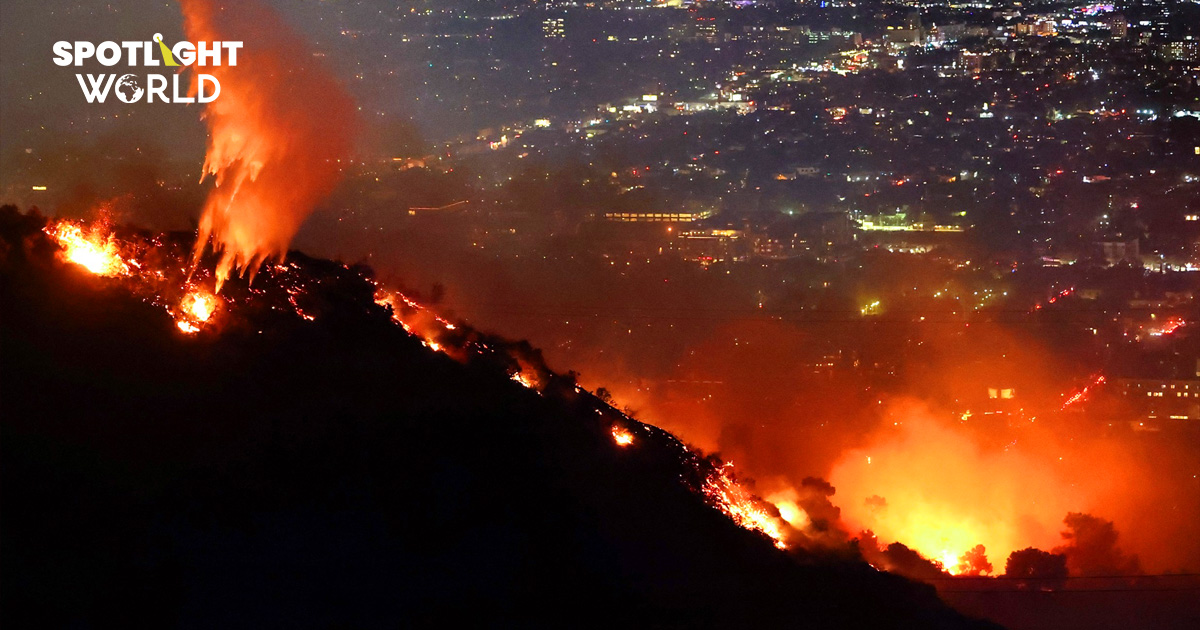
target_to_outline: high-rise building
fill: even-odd
[[[1121,13],[1113,13],[1106,17],[1104,21],[1108,27],[1114,39],[1125,39],[1128,32],[1128,23],[1125,16]]]
[[[1168,59],[1186,61],[1200,61],[1200,40],[1188,37],[1184,39],[1169,42],[1163,45],[1162,50],[1163,55]]]
[[[565,20],[562,18],[547,18],[542,21],[542,29],[543,37],[547,39],[561,39],[565,38]]]

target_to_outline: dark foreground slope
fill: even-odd
[[[779,553],[765,538],[737,527],[680,483],[686,473],[660,437],[617,449],[586,395],[537,394],[509,380],[502,368],[481,361],[464,365],[428,350],[389,322],[364,280],[332,273],[319,284],[324,310],[316,322],[250,311],[215,334],[184,337],[161,309],[133,298],[124,288],[56,260],[37,220],[0,210],[0,549],[3,627],[392,627],[417,625],[598,626],[624,622],[640,626],[746,626],[767,623],[816,628],[977,628],[941,604],[929,589],[851,562]],[[306,260],[315,273],[341,266]]]

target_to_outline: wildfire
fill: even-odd
[[[174,317],[177,329],[187,334],[196,334],[209,324],[226,303],[215,292],[199,288],[187,277],[187,267],[183,263],[177,269],[133,258],[123,258],[117,251],[143,252],[163,245],[156,237],[144,243],[119,241],[115,236],[96,229],[89,233],[74,223],[59,221],[44,229],[64,248],[63,258],[101,276],[125,276],[128,289],[148,302],[163,307]],[[516,349],[505,350],[503,340],[484,338],[470,330],[465,330],[401,293],[387,290],[376,285],[375,303],[390,310],[392,321],[427,347],[465,361],[472,354],[504,353],[518,364],[510,374],[511,380],[539,393],[553,375],[543,365],[524,356]],[[703,480],[697,489],[708,504],[720,510],[739,526],[766,534],[781,549],[786,548],[782,517],[770,513],[770,504],[760,499],[735,480],[731,463],[715,465],[693,453],[685,444],[677,443],[682,455],[689,460]],[[314,317],[303,312],[296,298],[304,293],[304,283],[286,277],[301,268],[294,263],[268,268],[276,282],[284,282],[287,301],[298,317],[312,321]],[[626,448],[635,442],[635,434],[623,425],[614,424],[610,430],[615,444]],[[807,521],[807,517],[799,507],[784,506],[788,522]],[[613,414],[629,425],[636,422],[608,404],[596,412],[602,416]],[[576,385],[575,392],[587,391]]]
[[[68,220],[52,221],[42,230],[63,248],[61,259],[81,266],[95,275],[118,280],[132,292],[146,302],[163,307],[175,320],[176,327],[184,333],[193,334],[209,323],[222,304],[222,300],[210,291],[197,288],[195,282],[185,279],[187,268],[181,260],[178,267],[163,263],[161,256],[149,256],[150,252],[160,249],[164,245],[160,237],[122,239],[99,223],[90,227]]]
[[[787,549],[784,534],[776,518],[766,511],[764,502],[753,495],[735,480],[732,475],[733,469],[732,463],[726,463],[722,466],[714,469],[706,477],[701,491],[709,502],[727,515],[739,526],[765,534],[773,540],[776,547],[780,549]]]
[[[200,331],[200,325],[209,321],[216,311],[220,303],[218,297],[205,291],[196,289],[190,292],[184,297],[180,304],[180,311],[177,315],[177,328],[186,333],[191,334]]]
[[[634,435],[625,429],[617,426],[612,427],[612,435],[616,444],[623,447],[631,445],[634,440]]]
[[[86,235],[80,226],[66,221],[62,221],[45,228],[46,232],[57,241],[64,250],[63,257],[67,260],[83,267],[93,274],[106,277],[124,276],[130,273],[129,266],[117,251],[117,244],[112,235],[102,236],[96,228]]]
[[[797,530],[804,530],[811,525],[811,520],[807,512],[799,504],[799,496],[797,491],[791,487],[781,491],[767,497],[767,501],[774,505],[779,512],[782,519]]]
[[[828,480],[837,488],[842,518],[854,531],[871,530],[883,543],[900,542],[929,559],[940,563],[948,573],[962,572],[956,559],[981,544],[996,558],[1007,558],[1011,552],[1028,547],[1049,548],[1060,542],[1058,525],[1066,512],[1078,509],[1085,496],[1068,482],[1044,455],[1024,449],[1010,449],[979,441],[974,434],[917,406],[899,408],[906,420],[893,431],[882,431],[867,443],[874,461],[868,465],[865,450],[848,450],[835,465]]]
[[[943,570],[952,575],[956,575],[960,572],[958,568],[958,559],[955,554],[949,551],[943,551],[939,561],[942,566]]]
[[[215,296],[199,292],[192,292],[187,295],[182,303],[182,307],[186,313],[190,315],[200,322],[204,322],[208,321],[216,309],[217,302]]]
[[[321,198],[331,191],[340,178],[340,163],[350,155],[354,108],[350,98],[332,75],[319,66],[304,44],[265,3],[248,0],[225,4],[212,0],[182,0],[185,34],[190,41],[252,41],[256,44],[244,50],[237,65],[218,65],[207,69],[222,85],[221,97],[207,105],[203,117],[210,133],[203,172],[216,180],[200,221],[193,257],[194,266],[210,241],[220,256],[216,271],[217,291],[235,269],[253,277],[262,263],[271,258],[282,259],[293,236]],[[297,86],[318,98],[298,97]]]

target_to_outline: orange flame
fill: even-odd
[[[847,450],[834,467],[829,481],[837,488],[842,517],[855,531],[870,530],[884,542],[898,541],[941,565],[951,574],[960,571],[958,558],[981,543],[994,557],[1004,559],[1013,551],[1027,547],[1051,548],[1060,542],[1061,515],[1088,506],[1088,493],[1066,482],[1058,470],[1040,454],[1014,449],[985,448],[968,434],[915,405],[900,408],[906,420],[892,431],[883,431],[871,441],[869,459],[865,450]]]
[[[64,249],[63,257],[70,262],[80,265],[92,273],[101,276],[110,277],[127,275],[130,273],[128,265],[118,253],[116,241],[111,235],[103,236],[95,229],[89,234],[85,234],[81,227],[73,223],[62,221],[46,228],[46,232],[58,242]]]
[[[748,491],[732,477],[733,464],[728,463],[713,471],[704,481],[702,492],[709,502],[727,515],[738,525],[765,534],[773,540],[776,547],[782,549],[787,548],[783,531],[776,518],[766,511],[764,502],[756,497]]]
[[[201,324],[208,323],[217,310],[220,304],[220,300],[217,296],[202,290],[197,289],[189,292],[180,303],[180,311],[176,316],[176,325],[182,331],[189,334],[199,332]]]
[[[634,440],[634,435],[625,429],[614,425],[611,432],[614,440],[616,444],[623,447],[631,445]]]
[[[215,182],[200,220],[193,265],[198,261],[210,239],[221,256],[217,267],[217,291],[234,269],[253,277],[260,265],[270,257],[284,258],[289,243],[319,200],[330,192],[340,178],[340,162],[350,154],[353,103],[335,79],[317,65],[302,43],[274,12],[258,1],[181,0],[186,37],[192,41],[245,41],[245,47],[238,56],[237,65],[204,66],[203,71],[212,74],[222,86],[219,98],[208,104],[204,116],[210,134],[203,176],[213,175]]]
[[[198,291],[187,294],[181,305],[185,312],[200,322],[204,322],[208,321],[216,309],[217,303],[215,296]]]

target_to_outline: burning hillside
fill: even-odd
[[[230,317],[238,317],[231,307],[257,305],[271,289],[246,286],[243,293],[228,301],[201,287],[209,274],[195,272],[179,261],[177,247],[173,255],[161,236],[133,235],[121,240],[100,225],[87,228],[73,222],[59,220],[42,229],[60,246],[59,259],[79,266],[96,276],[122,278],[127,289],[151,304],[163,306],[183,333],[194,334],[218,324],[213,318],[226,303],[231,309]],[[563,386],[565,379],[547,369],[539,353],[525,344],[515,344],[477,332],[463,324],[453,324],[401,293],[383,288],[372,280],[367,269],[344,269],[366,286],[375,286],[374,303],[388,312],[393,322],[432,351],[444,353],[463,363],[487,358],[505,366],[512,380],[540,394],[553,383]],[[694,489],[739,525],[769,536],[780,549],[787,548],[781,520],[770,504],[751,494],[735,481],[731,465],[703,457],[682,444],[677,444],[679,458],[693,469]],[[286,305],[276,303],[269,308],[294,313],[300,320],[312,322],[323,308],[314,305],[311,272],[296,262],[266,266],[267,283],[286,294]],[[625,447],[634,442],[634,425],[645,427],[598,398],[594,412],[612,427],[614,442]],[[590,395],[574,383],[566,383],[577,394]],[[226,257],[217,262],[218,275]]]
[[[925,591],[846,556],[778,551],[796,535],[773,509],[736,481],[728,464],[695,451],[659,429],[633,420],[544,365],[536,351],[440,318],[410,296],[378,287],[367,270],[295,255],[285,263],[264,266],[253,284],[231,279],[217,297],[210,258],[189,276],[189,234],[161,235],[50,222],[8,210],[3,216],[5,479],[37,479],[38,483],[6,490],[3,529],[10,571],[24,577],[5,586],[5,609],[44,619],[104,621],[118,619],[237,619],[416,620],[462,615],[474,618],[549,623],[562,610],[605,602],[608,619],[679,625],[807,618],[817,627],[873,624],[957,627],[964,624]],[[66,573],[76,581],[71,601],[61,602],[53,585]],[[463,598],[490,604],[472,613],[448,605]]]

